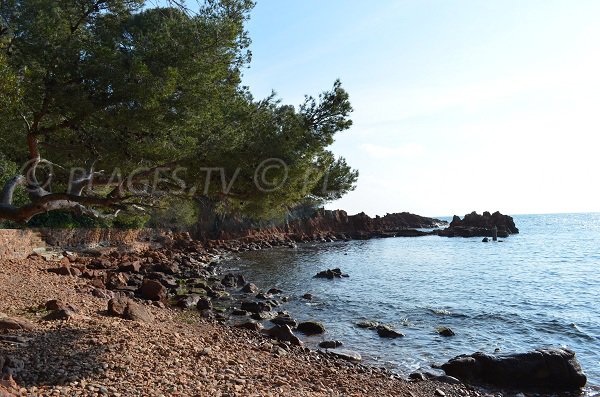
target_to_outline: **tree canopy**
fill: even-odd
[[[209,199],[223,209],[258,217],[274,216],[307,201],[318,203],[336,199],[353,189],[359,174],[327,149],[336,134],[351,127],[349,97],[339,81],[316,98],[308,96],[299,107],[283,104],[274,95],[257,101],[241,83],[241,73],[250,61],[249,40],[244,25],[254,4],[248,0],[206,0],[195,13],[177,2],[156,8],[142,0],[0,0],[0,163],[0,180],[5,184],[0,199],[0,218],[22,222],[37,214],[61,209],[97,216],[109,211],[154,205],[169,196]]]

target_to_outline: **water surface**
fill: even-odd
[[[492,353],[497,349],[504,352],[520,352],[542,347],[566,347],[575,351],[588,377],[588,383],[595,391],[600,384],[600,239],[600,213],[514,216],[521,233],[497,243],[482,243],[480,238],[445,238],[434,236],[414,238],[394,238],[320,244],[303,244],[296,249],[282,248],[241,254],[241,260],[228,263],[265,291],[272,287],[280,288],[293,299],[282,307],[299,320],[313,319],[323,322],[328,332],[323,336],[304,339],[313,346],[323,339],[340,339],[346,348],[359,351],[370,364],[386,366],[406,374],[418,369],[429,369],[432,363],[442,363],[457,355],[479,351]],[[355,324],[362,320],[374,320],[393,325],[407,336],[393,340],[379,338],[376,332],[357,328]],[[318,270],[339,267],[351,277],[338,280],[313,279]],[[455,330],[456,336],[448,338],[439,336],[435,330],[441,325]],[[315,298],[311,303],[299,298],[306,293],[314,294]]]

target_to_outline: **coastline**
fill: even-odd
[[[3,354],[20,357],[24,368],[16,375],[21,395],[107,395],[111,396],[172,395],[190,396],[213,395],[239,395],[332,396],[341,395],[430,396],[440,392],[450,396],[481,396],[479,392],[463,386],[431,381],[411,383],[381,369],[353,364],[302,348],[289,346],[269,339],[255,332],[229,327],[203,318],[198,313],[147,303],[143,304],[155,319],[150,323],[130,321],[106,315],[107,300],[90,295],[87,279],[67,277],[47,272],[56,265],[38,258],[3,261],[0,272],[0,312],[12,317],[24,318],[33,325],[33,330],[10,330],[7,335],[22,338],[20,343],[2,342]],[[67,321],[45,321],[41,319],[45,312],[35,308],[52,299],[58,299],[77,307],[77,313]]]

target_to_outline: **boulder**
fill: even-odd
[[[271,295],[275,295],[283,293],[284,292],[280,289],[276,288],[272,288],[267,291],[267,294]]]
[[[139,260],[135,260],[137,261],[125,262],[121,263],[118,267],[118,270],[122,272],[126,272],[135,273],[139,272],[141,269],[141,264]]]
[[[279,325],[286,325],[290,326],[291,329],[296,328],[298,324],[297,321],[292,318],[289,314],[285,313],[281,314],[279,314],[274,318],[270,320],[273,323]]]
[[[336,278],[349,277],[347,274],[343,274],[341,270],[342,269],[336,268],[334,269],[329,269],[322,271],[318,273],[313,277],[318,278],[323,278],[332,279]]]
[[[9,317],[0,312],[0,331],[11,330],[31,330],[35,328],[34,324],[27,320],[15,317]]]
[[[373,321],[363,321],[356,324],[357,327],[367,329],[375,329],[380,325],[379,322]]]
[[[475,212],[465,215],[463,219],[455,215],[449,226],[445,229],[438,232],[439,236],[454,237],[507,237],[512,234],[518,234],[519,230],[515,225],[513,218],[507,215],[504,215],[497,211],[491,214],[487,211],[480,215]]]
[[[258,313],[268,311],[266,312],[271,311],[271,306],[265,302],[256,302],[244,301],[241,305],[241,310],[247,311],[253,313]]]
[[[177,305],[177,306],[182,308],[185,309],[191,308],[197,306],[198,303],[200,299],[200,295],[189,295],[182,297],[178,300]]]
[[[288,341],[294,345],[301,346],[302,343],[297,336],[295,336],[290,327],[286,325],[275,325],[274,327],[262,331],[264,334],[281,341]]]
[[[197,309],[201,311],[205,310],[209,310],[213,307],[211,299],[203,297],[199,299],[196,305]]]
[[[129,300],[124,313],[123,318],[129,320],[133,321],[146,322],[153,322],[154,318],[147,308],[130,300]]]
[[[241,290],[242,292],[247,293],[256,293],[258,292],[258,288],[255,284],[251,283],[247,283]]]
[[[225,275],[221,281],[221,283],[226,287],[231,287],[229,288],[245,286],[246,282],[244,278],[243,275],[237,275],[230,273]]]
[[[334,349],[339,347],[343,345],[343,343],[342,342],[333,340],[334,341],[323,341],[319,343],[319,347],[327,349]]]
[[[453,330],[447,327],[445,327],[441,326],[443,327],[438,327],[436,330],[438,334],[442,336],[447,337],[455,336],[455,334]]]
[[[516,389],[523,388],[533,388],[543,390],[576,390],[585,386],[587,379],[575,357],[575,353],[566,349],[540,349],[529,352],[518,354],[506,354],[490,355],[479,352],[469,355],[461,355],[450,360],[441,367],[447,375],[457,378],[467,383],[489,385],[504,388]]]
[[[167,290],[159,281],[155,280],[148,279],[144,279],[143,283],[138,292],[143,298],[155,301],[161,301],[166,300],[167,294]]]
[[[378,335],[383,338],[395,338],[402,337],[405,335],[395,330],[390,326],[386,325],[378,325],[376,328]]]
[[[325,332],[325,328],[322,323],[314,321],[308,321],[298,324],[297,330],[307,335],[310,335],[321,334]]]
[[[117,316],[123,316],[125,312],[125,310],[129,301],[129,299],[122,296],[117,296],[117,297],[110,299],[108,303],[108,312],[110,315]]]

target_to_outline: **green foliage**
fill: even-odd
[[[349,96],[338,81],[327,91],[315,98],[307,96],[299,107],[283,104],[273,96],[256,101],[241,84],[241,71],[250,61],[249,40],[243,26],[254,4],[248,0],[210,0],[194,15],[177,6],[157,8],[142,0],[0,0],[0,150],[11,164],[21,164],[29,159],[25,136],[32,133],[39,139],[42,156],[57,164],[54,187],[66,187],[71,167],[82,167],[96,161],[96,168],[126,175],[141,166],[154,167],[174,163],[187,170],[177,175],[187,187],[188,197],[203,197],[216,202],[216,209],[224,213],[238,213],[262,219],[272,219],[309,200],[318,203],[336,199],[354,188],[358,175],[342,158],[337,159],[326,148],[334,142],[334,135],[351,127]],[[160,201],[170,206],[166,211],[153,211],[151,225],[189,225],[196,217],[195,206],[159,195]],[[140,227],[147,218],[120,214],[113,223],[120,227]],[[35,222],[70,225],[77,221],[58,215]],[[276,159],[286,166],[257,170],[267,159]],[[224,171],[206,174],[205,167],[220,167]],[[224,189],[224,183],[233,180],[231,189]],[[166,191],[173,190],[173,184],[166,184]],[[97,193],[108,193],[109,189],[98,189]]]
[[[150,215],[146,214],[143,214],[128,212],[124,213],[119,213],[117,217],[113,220],[112,225],[113,227],[121,229],[139,229],[144,228],[150,219]]]

